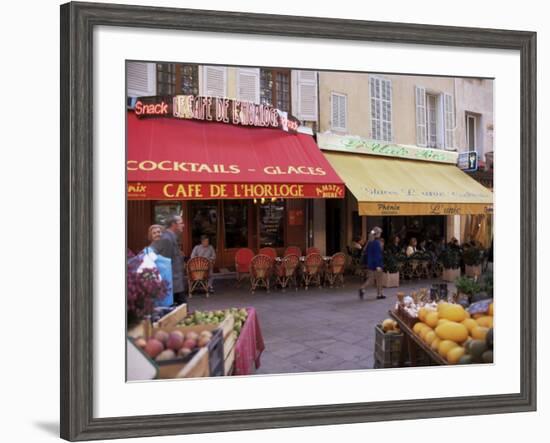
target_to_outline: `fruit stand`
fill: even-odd
[[[407,366],[406,355],[410,366],[485,363],[493,363],[493,299],[489,298],[470,304],[466,308],[461,304],[454,302],[454,297],[434,300],[426,290],[422,290],[407,297],[402,293],[398,293],[398,301],[393,309],[389,311],[390,318],[385,320],[381,326],[377,326],[377,342],[387,339],[400,340],[399,346],[393,346],[392,350],[398,348],[399,352],[392,355],[375,353],[376,367]],[[389,337],[381,336],[382,333]]]
[[[153,322],[148,318],[127,332],[130,339],[129,345],[136,347],[155,370],[153,378],[181,378],[232,375],[245,375],[253,372],[260,364],[260,355],[265,348],[255,308],[234,308],[212,311],[198,311],[188,314],[186,306],[182,305]]]

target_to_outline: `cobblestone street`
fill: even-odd
[[[256,307],[266,348],[261,357],[261,367],[255,372],[259,374],[268,374],[361,369],[373,368],[374,356],[375,325],[388,317],[388,310],[396,303],[396,293],[400,291],[408,293],[421,288],[428,288],[437,281],[426,280],[403,282],[399,288],[387,288],[384,292],[387,298],[380,300],[376,299],[375,289],[369,288],[363,301],[358,298],[359,278],[347,276],[344,288],[315,288],[283,291],[276,289],[268,293],[260,289],[251,295],[247,285],[239,289],[234,287],[234,280],[225,280],[215,281],[216,292],[207,299],[201,294],[194,295],[189,302],[189,310],[203,310],[250,306]],[[449,291],[455,290],[449,284]]]

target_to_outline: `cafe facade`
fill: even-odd
[[[300,122],[289,114],[268,105],[224,98],[184,95],[139,97],[127,113],[127,247],[136,253],[147,245],[147,228],[154,223],[162,224],[169,214],[181,214],[186,225],[181,239],[183,252],[188,256],[193,246],[199,243],[200,235],[208,235],[217,252],[216,269],[229,271],[234,266],[236,250],[245,247],[257,251],[263,247],[274,247],[281,255],[287,246],[297,246],[304,250],[313,245],[312,226],[312,200],[342,200],[346,194],[344,184],[319,149],[312,136],[300,132]]]

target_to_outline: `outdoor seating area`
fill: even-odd
[[[330,256],[321,255],[318,248],[308,248],[303,256],[301,249],[295,246],[290,246],[285,249],[283,257],[278,256],[276,249],[267,247],[259,249],[258,254],[248,248],[240,248],[235,255],[236,287],[240,287],[242,283],[248,279],[250,284],[250,290],[253,294],[257,289],[262,288],[269,292],[271,288],[280,288],[283,292],[293,284],[295,291],[302,287],[306,290],[311,286],[321,287],[326,285],[332,288],[337,284],[344,286],[344,274],[349,257],[344,253],[340,252]]]

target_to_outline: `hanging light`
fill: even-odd
[[[274,203],[276,202],[277,198],[271,198],[271,202]]]
[[[261,203],[264,204],[265,204],[265,198],[261,198]]]
[[[257,204],[257,200],[255,197],[253,201],[254,201],[254,204]]]

